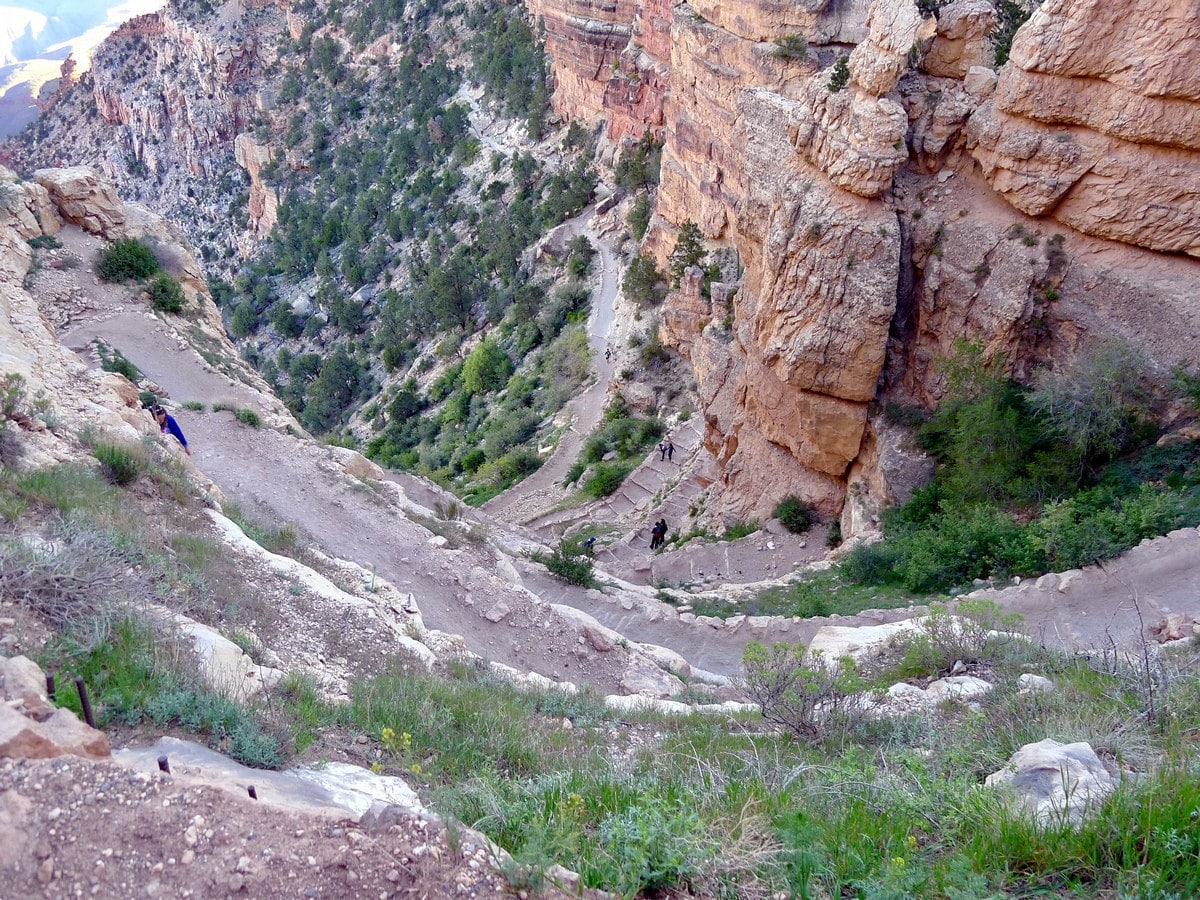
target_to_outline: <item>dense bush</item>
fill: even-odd
[[[1032,392],[1002,378],[998,363],[985,364],[977,348],[964,344],[947,364],[950,391],[947,400],[918,431],[918,438],[940,463],[933,483],[916,491],[908,503],[884,516],[885,542],[857,548],[845,561],[845,573],[861,583],[897,585],[916,592],[943,591],[982,578],[1026,575],[1085,566],[1114,556],[1143,539],[1200,521],[1200,446],[1194,442],[1167,448],[1146,446],[1156,435],[1146,424],[1159,388],[1148,377],[1140,355],[1119,344],[1103,344],[1088,351],[1057,375],[1043,375]]]
[[[583,487],[584,493],[594,499],[600,499],[614,493],[619,487],[632,468],[629,464],[615,463],[602,463],[597,465],[593,473],[586,481]]]
[[[170,313],[181,313],[185,307],[185,297],[180,283],[166,274],[156,277],[149,287],[152,307],[155,311]]]
[[[662,144],[654,139],[653,135],[648,130],[640,140],[620,156],[614,172],[618,185],[631,192],[650,188],[658,184],[661,162]]]
[[[676,239],[676,243],[669,256],[669,269],[672,287],[678,287],[685,270],[690,267],[703,265],[707,257],[707,252],[703,245],[703,235],[695,221],[687,220],[681,226]]]
[[[664,280],[653,256],[648,253],[642,253],[632,259],[622,280],[622,288],[626,296],[640,306],[650,306],[662,301],[664,294]]]
[[[787,530],[797,534],[804,533],[817,519],[815,512],[810,504],[795,495],[787,495],[779,501],[774,509],[773,514]]]
[[[159,271],[160,266],[151,248],[139,240],[130,238],[115,241],[99,253],[97,264],[97,272],[105,281],[116,282],[146,278]]]

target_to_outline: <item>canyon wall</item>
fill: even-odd
[[[765,514],[784,493],[801,493],[853,532],[869,527],[879,507],[904,495],[929,469],[876,410],[884,399],[935,404],[945,387],[935,362],[964,337],[979,341],[1021,378],[1068,358],[1090,342],[1115,334],[1149,349],[1161,363],[1200,359],[1200,306],[1191,293],[1196,280],[1198,132],[1200,101],[1193,60],[1200,45],[1195,4],[1171,0],[1164,15],[1151,0],[1118,9],[1098,0],[1049,0],[1017,34],[1009,63],[996,71],[992,41],[999,16],[990,0],[956,0],[926,18],[910,0],[683,2],[672,9],[667,46],[662,43],[663,7],[635,2],[570,4],[556,15],[533,0],[530,8],[545,20],[556,80],[555,107],[565,116],[607,120],[607,134],[616,144],[649,128],[665,142],[655,218],[644,245],[664,263],[679,225],[692,220],[731,264],[706,298],[695,275],[670,294],[662,314],[662,336],[691,362],[699,386],[715,483],[713,510],[728,517]],[[616,83],[637,83],[637,93],[617,90]],[[843,85],[832,79],[844,55]]]

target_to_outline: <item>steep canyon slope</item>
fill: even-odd
[[[649,129],[664,142],[662,176],[647,246],[664,261],[679,225],[695,221],[715,248],[732,248],[737,257],[709,298],[694,278],[669,296],[662,324],[665,339],[689,358],[700,386],[722,509],[731,515],[764,514],[785,490],[797,490],[831,514],[842,508],[847,534],[870,524],[870,514],[919,475],[920,466],[877,413],[884,400],[936,403],[945,385],[933,362],[962,338],[979,341],[1020,379],[1064,362],[1089,344],[1114,335],[1146,348],[1162,366],[1200,359],[1200,311],[1194,297],[1200,131],[1193,61],[1200,46],[1196,8],[1187,2],[1124,4],[1045,2],[1016,33],[1007,65],[995,66],[1013,11],[982,0],[915,5],[909,1],[679,4],[667,12],[657,3],[531,3],[530,10],[544,20],[556,77],[555,108],[564,115],[605,121],[615,147]]]

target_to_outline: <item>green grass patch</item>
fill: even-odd
[[[262,426],[261,418],[258,413],[251,409],[247,408],[238,408],[234,414],[235,418],[240,422],[248,426],[256,429]]]
[[[572,538],[563,538],[550,554],[538,552],[531,554],[531,559],[546,566],[548,570],[566,583],[589,588],[597,586],[591,554],[581,545],[582,538],[578,537]]]
[[[784,586],[768,588],[753,597],[735,603],[704,597],[687,598],[696,614],[727,618],[738,615],[768,615],[810,617],[837,615],[853,615],[869,609],[887,609],[928,603],[932,596],[928,594],[915,594],[898,587],[861,584],[849,578],[836,566],[828,570],[803,574]]]
[[[97,339],[93,344],[99,358],[102,370],[120,374],[124,376],[135,385],[143,376],[136,366],[125,357],[121,351],[112,347],[102,340]]]
[[[99,441],[91,446],[92,453],[99,462],[107,480],[119,486],[126,486],[133,483],[146,472],[150,464],[149,457],[144,447],[140,445],[119,442]]]
[[[42,663],[48,672],[57,672],[64,687],[58,694],[60,704],[80,713],[78,697],[66,687],[68,677],[83,676],[100,724],[118,722],[129,725],[147,720],[163,727],[179,727],[208,737],[211,745],[222,747],[231,757],[247,765],[263,768],[277,768],[284,760],[284,747],[278,738],[266,732],[251,710],[200,687],[194,674],[187,671],[187,651],[165,640],[150,626],[127,617],[113,630],[108,641],[85,653],[63,643],[51,645],[43,655]]]
[[[286,523],[279,525],[264,524],[248,516],[235,500],[227,500],[222,507],[223,514],[240,527],[246,536],[271,552],[295,558],[299,556],[302,550],[298,533],[293,525]]]

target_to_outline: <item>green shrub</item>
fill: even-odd
[[[30,247],[36,249],[56,249],[61,247],[62,243],[56,236],[43,234],[29,239],[27,242]]]
[[[235,309],[230,324],[230,331],[236,337],[247,337],[255,332],[258,326],[258,315],[250,302],[241,302]]]
[[[832,68],[831,74],[828,83],[828,90],[832,93],[836,93],[841,91],[849,84],[850,78],[850,74],[848,62],[849,58],[847,55],[840,55]]]
[[[100,252],[97,264],[97,272],[105,281],[114,282],[144,279],[156,273],[161,268],[151,248],[138,239],[123,239],[114,242]]]
[[[602,463],[597,465],[592,476],[588,478],[583,487],[583,492],[594,499],[601,499],[615,492],[632,469],[631,465],[620,463]]]
[[[801,739],[814,742],[822,738],[830,729],[844,727],[853,721],[863,709],[865,685],[853,660],[847,656],[837,660],[827,660],[818,654],[810,657],[803,644],[774,643],[770,648],[751,640],[744,652],[747,690],[751,698],[760,705],[763,717],[785,728]]]
[[[787,495],[778,502],[773,512],[773,516],[790,532],[800,534],[806,532],[817,519],[816,513],[810,504],[795,495]]]
[[[462,388],[469,394],[493,392],[503,387],[514,370],[512,360],[495,342],[492,338],[488,337],[476,347],[464,362],[462,370]]]
[[[586,587],[594,587],[596,583],[592,558],[582,547],[578,540],[563,538],[549,555],[539,552],[532,554],[531,559],[544,565],[548,570],[566,583]]]
[[[195,401],[187,401],[183,404],[183,408],[190,411],[203,412],[206,410],[206,406],[203,402]]]
[[[253,428],[259,428],[261,425],[261,418],[258,413],[251,409],[247,408],[239,408],[234,413],[235,418],[240,422]]]
[[[644,238],[651,218],[651,207],[649,193],[641,192],[636,197],[627,216],[626,221],[635,240],[640,241]]]
[[[109,481],[120,486],[131,484],[146,471],[148,460],[144,450],[140,446],[106,442],[100,442],[92,445],[92,451]]]
[[[663,300],[665,284],[654,257],[648,253],[642,253],[634,258],[627,269],[622,282],[622,289],[627,297],[640,306],[651,306]]]
[[[168,313],[181,313],[185,307],[185,298],[179,282],[167,275],[163,274],[156,277],[149,288],[153,310]]]

